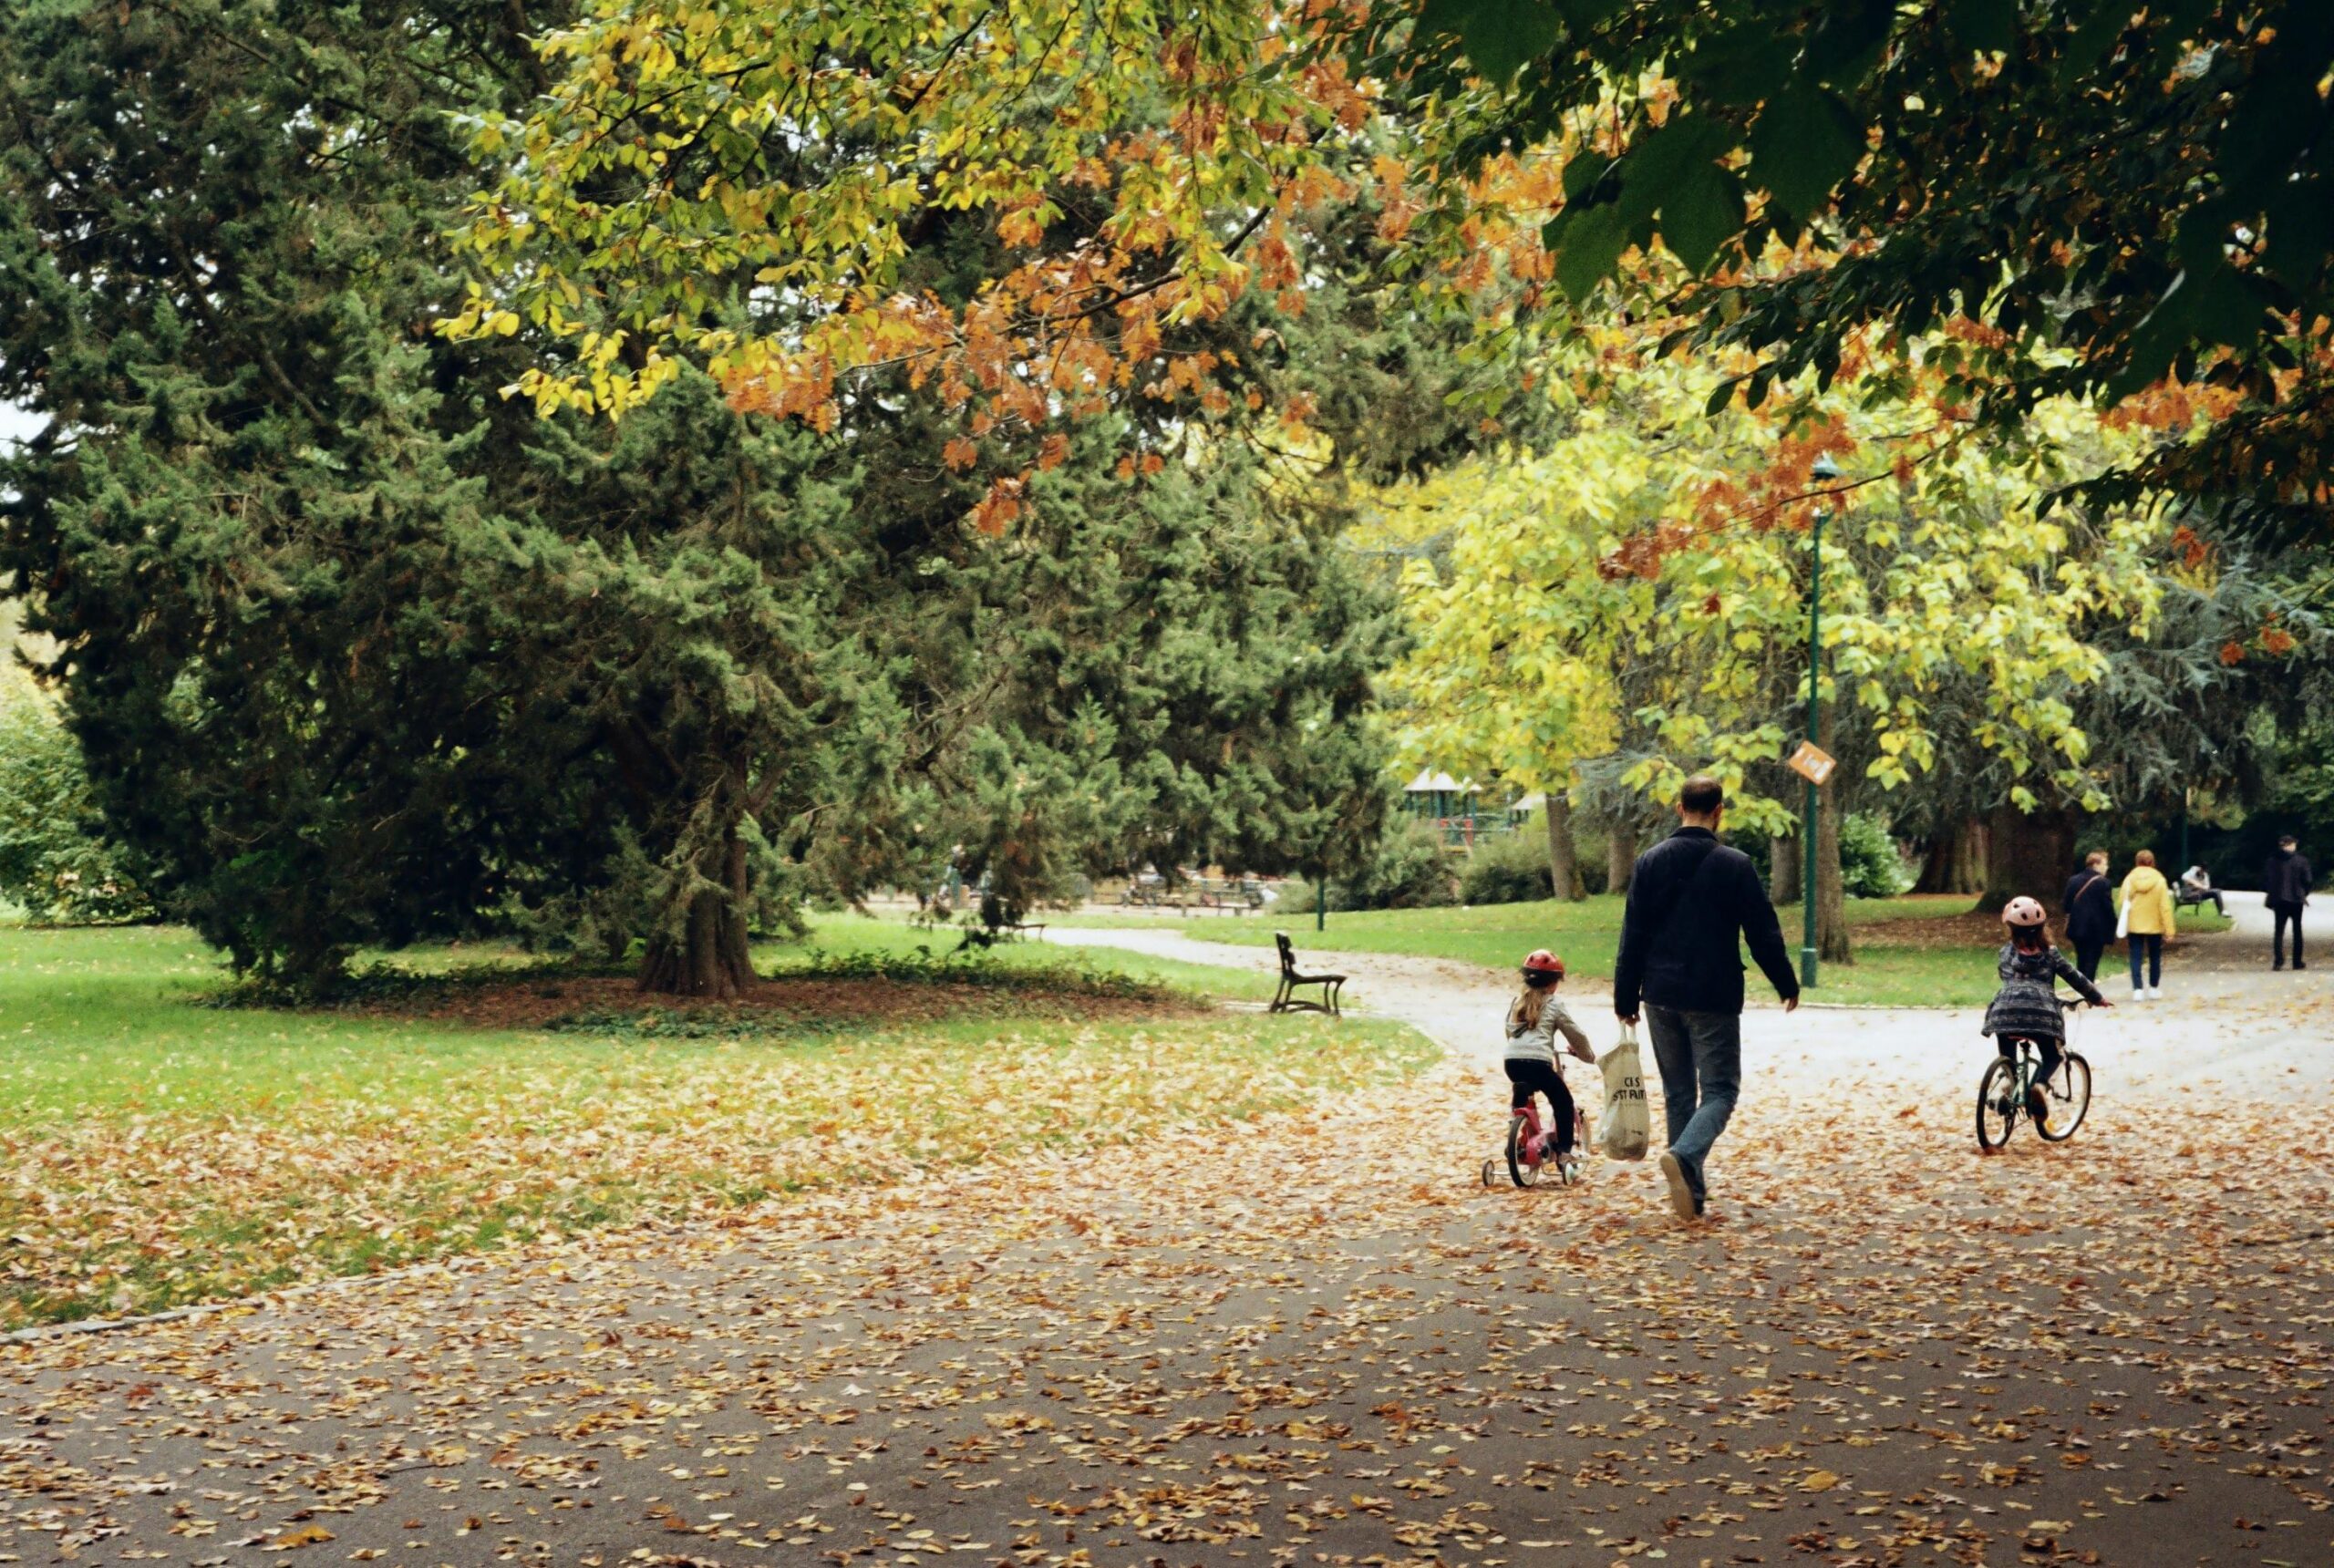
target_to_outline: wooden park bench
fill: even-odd
[[[1163,879],[1154,874],[1145,874],[1130,879],[1119,900],[1123,906],[1161,907],[1171,903],[1171,895]]]
[[[997,943],[1019,939],[1042,941],[1047,926],[1045,923],[1023,923],[990,927],[974,925],[966,927],[957,950],[961,952],[976,947],[987,947]]]
[[[2215,887],[2196,888],[2184,880],[2171,882],[2176,912],[2208,903],[2220,914],[2226,915],[2222,889]]]
[[[1195,902],[1200,908],[1228,912],[1236,915],[1263,908],[1265,901],[1261,883],[1246,878],[1203,879],[1199,882]]]
[[[1269,1010],[1275,1013],[1308,1009],[1341,1017],[1341,988],[1348,976],[1337,974],[1307,974],[1298,971],[1292,942],[1286,932],[1275,932],[1280,968],[1278,987]],[[1320,986],[1320,1002],[1297,1000],[1293,992],[1303,986]]]

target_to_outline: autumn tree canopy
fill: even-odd
[[[476,200],[464,239],[489,273],[448,328],[457,335],[538,329],[553,349],[518,382],[540,407],[623,413],[655,393],[684,355],[708,368],[741,408],[800,417],[830,430],[884,370],[963,412],[973,438],[1004,420],[1029,428],[1108,407],[1129,394],[1222,396],[1213,373],[1238,363],[1238,348],[1173,352],[1165,339],[1178,325],[1218,317],[1244,289],[1293,290],[1300,279],[1289,228],[1301,209],[1345,188],[1320,143],[1356,133],[1365,110],[1342,58],[1310,48],[1301,14],[1226,1],[1094,8],[1074,0],[821,6],[790,0],[689,0],[595,7],[542,40],[551,91],[521,119],[481,115],[471,128],[474,152],[503,177]],[[958,230],[997,243],[995,262],[967,288],[942,276],[934,261]]]
[[[1710,397],[1726,368],[1649,354],[1637,334],[1613,329],[1550,366],[1562,433],[1536,449],[1491,451],[1421,482],[1380,490],[1377,504],[1397,534],[1439,541],[1403,579],[1415,641],[1389,677],[1410,758],[1561,793],[1593,758],[1616,762],[1622,781],[1651,799],[1667,799],[1683,772],[1707,769],[1725,779],[1742,826],[1788,834],[1795,814],[1777,760],[1802,733],[1812,511],[1831,514],[1823,540],[1822,742],[1843,761],[1843,785],[1873,799],[1908,787],[1947,762],[1964,775],[1985,769],[1995,795],[2021,808],[2101,807],[2111,799],[2079,716],[2082,695],[2109,671],[2108,647],[2146,643],[2179,552],[2163,508],[2048,508],[2051,491],[2137,438],[2102,428],[2090,410],[2057,402],[2038,409],[2036,456],[2009,463],[1924,405],[1868,404],[1860,379],[1840,384],[1798,421]],[[1836,903],[1836,847],[1821,856]],[[1811,471],[1826,456],[1843,471],[1829,482]]]
[[[2334,510],[2320,456],[2334,423],[2334,195],[2326,169],[2334,11],[2314,0],[2190,0],[2142,6],[2130,0],[1926,0],[1913,5],[1777,0],[1655,0],[1619,7],[1592,0],[1433,0],[1380,8],[1367,65],[1401,111],[1449,127],[1442,179],[1470,186],[1483,160],[1573,139],[1561,209],[1545,232],[1564,288],[1583,300],[1658,236],[1695,276],[1678,299],[1683,341],[1740,346],[1758,357],[1739,375],[1752,402],[1805,375],[1825,387],[1863,346],[1892,355],[1953,321],[1967,322],[1949,379],[1977,418],[2008,430],[2050,397],[2134,399],[2133,416],[2166,432],[2097,487],[2127,498],[2144,487],[2169,489],[2244,522],[2324,532]]]
[[[2319,159],[2334,17],[2306,0],[1831,5],[1808,1],[1390,0],[1345,6],[1085,7],[1069,0],[819,10],[790,0],[619,1],[544,36],[548,94],[523,113],[471,120],[472,148],[501,176],[477,195],[464,233],[482,274],[449,331],[489,335],[538,327],[552,346],[518,380],[542,405],[624,411],[692,356],[743,406],[828,423],[845,417],[855,377],[899,366],[984,431],[1001,419],[1038,426],[1143,395],[1220,407],[1240,349],[1179,346],[1176,332],[1253,290],[1296,302],[1315,274],[1299,212],[1329,192],[1373,187],[1391,237],[1390,271],[1467,297],[1495,335],[1552,303],[1551,275],[1575,303],[1616,275],[1679,317],[1678,340],[1750,349],[1738,383],[1750,397],[1829,381],[1864,351],[1891,357],[1952,321],[1965,324],[1948,377],[1977,419],[2007,429],[2050,397],[2136,398],[2132,418],[2166,434],[2092,483],[2120,499],[2168,488],[2243,521],[2319,527],[2330,508],[2315,464],[2328,425],[2329,206]],[[936,288],[916,262],[920,238],[958,221],[993,231],[1001,258],[968,293]],[[1002,527],[1026,469],[993,474],[985,520]],[[1657,243],[1685,274],[1643,268]]]

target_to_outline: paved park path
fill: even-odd
[[[471,1564],[1006,1563],[1050,1568],[1312,1564],[2334,1563],[2334,1247],[2328,1243],[2334,992],[2322,972],[2273,976],[2232,937],[2174,973],[2172,999],[2092,1020],[2081,1042],[2100,1075],[2091,1120],[2057,1149],[2023,1131],[1999,1159],[1975,1153],[1969,1101],[1987,1049],[1967,1014],[1806,1010],[1751,1015],[1744,1109],[1712,1167],[1717,1221],[1688,1229],[1668,1218],[1653,1166],[1596,1162],[1584,1187],[1518,1192],[1476,1182],[1503,1115],[1489,1061],[1503,981],[1450,965],[1355,956],[1358,992],[1454,1047],[1423,1083],[1224,1136],[1172,1136],[1112,1159],[970,1170],[878,1193],[818,1195],[707,1227],[640,1228],[191,1319],[0,1350],[0,1561]],[[1577,1008],[1602,1045],[1611,1022],[1586,996]]]

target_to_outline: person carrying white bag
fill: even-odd
[[[1707,1205],[1706,1161],[1736,1106],[1740,1078],[1740,1015],[1744,1002],[1743,941],[1789,1010],[1797,1006],[1799,988],[1766,888],[1747,856],[1718,841],[1724,796],[1718,779],[1699,775],[1684,782],[1678,797],[1679,830],[1637,859],[1629,886],[1614,983],[1614,1011],[1625,1026],[1634,1026],[1642,1009],[1664,1092],[1668,1146],[1660,1160],[1674,1212],[1687,1221],[1701,1216]]]
[[[1634,1026],[1626,1021],[1622,1024],[1619,1041],[1598,1060],[1604,1081],[1604,1106],[1596,1127],[1596,1145],[1607,1158],[1623,1161],[1642,1161],[1649,1147],[1650,1118],[1642,1077],[1638,1043]]]

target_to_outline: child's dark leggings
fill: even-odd
[[[1563,1078],[1552,1064],[1530,1059],[1507,1059],[1503,1065],[1512,1086],[1511,1109],[1519,1109],[1529,1107],[1534,1091],[1546,1096],[1554,1119],[1554,1147],[1559,1154],[1570,1152],[1575,1145],[1575,1102]]]
[[[2039,1062],[2033,1081],[2038,1087],[2046,1083],[2059,1070],[2063,1058],[2062,1043],[2059,1038],[2037,1035],[2032,1037],[2038,1049]],[[1999,1053],[2005,1061],[2015,1062],[2016,1053],[2014,1039],[2000,1039],[1997,1041]]]

